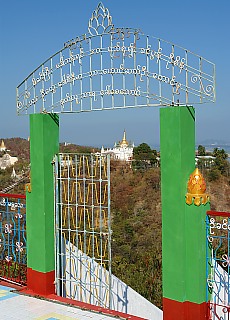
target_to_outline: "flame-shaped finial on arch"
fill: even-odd
[[[98,35],[102,34],[106,32],[110,32],[113,27],[112,21],[112,17],[110,14],[108,9],[104,7],[103,3],[101,2],[100,2],[97,7],[95,11],[94,9],[92,16],[89,21],[88,26],[88,30],[91,35]]]

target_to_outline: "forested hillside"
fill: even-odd
[[[4,153],[9,153],[11,156],[18,157],[18,162],[15,163],[14,168],[18,178],[12,178],[11,176],[13,167],[9,167],[4,170],[0,170],[0,192],[5,190],[6,187],[16,184],[14,188],[11,189],[7,192],[16,193],[25,193],[25,184],[29,183],[30,155],[30,144],[29,139],[23,139],[18,137],[16,138],[10,138],[6,139],[0,138],[0,144],[3,139],[6,147],[6,151],[0,153],[0,157],[4,155]],[[65,145],[64,143],[60,143],[60,152],[67,153],[89,153],[98,151],[98,149],[96,148],[85,146],[81,146],[73,144],[69,144]]]
[[[160,168],[151,168],[145,171],[134,171],[128,167],[120,167],[111,171],[111,179],[112,217],[113,243],[112,244],[112,269],[114,274],[146,298],[160,307],[162,302],[162,274],[161,269],[162,265],[161,244],[161,211],[160,188]]]

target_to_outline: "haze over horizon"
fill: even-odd
[[[131,27],[141,29],[145,34],[149,34],[174,43],[200,55],[216,64],[216,81],[217,101],[212,104],[196,105],[196,143],[204,143],[205,141],[226,143],[230,143],[230,127],[229,123],[230,115],[227,98],[229,87],[228,75],[230,70],[228,59],[230,44],[225,38],[230,26],[228,15],[230,11],[230,3],[210,1],[201,2],[197,0],[185,5],[184,1],[180,0],[172,2],[157,3],[147,0],[139,4],[129,0],[112,2],[104,0],[102,4],[109,9],[115,27]],[[24,0],[16,3],[8,2],[2,3],[0,17],[0,26],[3,31],[0,35],[1,46],[0,51],[0,67],[1,119],[0,138],[19,137],[27,138],[29,134],[29,116],[16,116],[16,98],[15,89],[33,70],[54,53],[62,48],[64,43],[70,39],[87,32],[88,22],[99,1],[93,0],[89,2],[71,0],[65,5],[59,1],[49,1],[31,2]],[[67,141],[81,145],[102,146],[100,145],[111,146],[116,141],[121,139],[124,128],[127,133],[127,139],[134,141],[136,145],[144,141],[152,146],[159,144],[159,108],[131,109],[85,113],[60,116],[60,141]]]

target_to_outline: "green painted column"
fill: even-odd
[[[206,255],[205,250],[206,246],[205,231],[205,217],[208,207],[203,205],[197,206],[193,203],[190,205],[186,204],[185,197],[187,190],[187,184],[190,176],[195,168],[195,111],[193,107],[170,107],[160,109],[160,142],[161,164],[161,186],[162,208],[162,244],[163,266],[163,302],[164,320],[172,320],[205,319],[206,312],[205,293],[206,287],[205,262]]]
[[[30,140],[31,182],[30,189],[27,193],[27,233],[28,255],[27,261],[28,271],[28,288],[38,294],[48,294],[54,292],[54,276],[55,262],[54,239],[54,190],[53,167],[52,162],[55,154],[59,152],[59,119],[57,115],[53,114],[34,114],[30,116]]]
[[[206,299],[206,236],[206,213],[210,208],[210,204],[202,205],[197,206],[193,203],[190,205],[186,205],[185,212],[185,223],[186,245],[186,300],[199,304],[203,303]]]

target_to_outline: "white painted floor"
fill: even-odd
[[[0,285],[0,319],[3,320],[69,320],[88,320],[92,319],[97,320],[107,320],[122,319],[122,318],[110,316],[100,313],[93,312],[89,310],[83,310],[79,308],[67,305],[61,304],[57,302],[53,302],[32,297],[20,294],[18,294],[16,290],[12,288]]]

